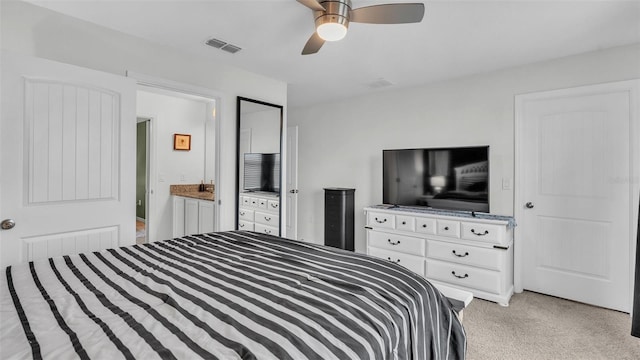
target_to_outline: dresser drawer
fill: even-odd
[[[238,225],[239,230],[252,231],[254,231],[254,223],[252,222],[247,221],[239,220]]]
[[[279,210],[280,203],[279,200],[268,200],[268,205],[267,207],[269,211],[271,211],[278,212]]]
[[[377,248],[420,256],[424,256],[426,244],[424,239],[416,238],[397,234],[387,233],[369,230],[368,232],[369,238],[369,245]]]
[[[495,271],[488,270],[471,267],[457,264],[442,262],[435,260],[428,259],[426,266],[426,275],[427,279],[432,279],[437,280],[471,289],[475,289],[495,294],[499,294],[501,288],[500,273]]]
[[[492,270],[501,270],[503,267],[504,250],[491,249],[469,246],[431,240],[427,240],[427,258],[436,259],[466,265],[476,266]]]
[[[372,212],[368,213],[367,223],[369,226],[377,228],[387,228],[391,229],[395,228],[395,219],[394,215]]]
[[[239,211],[239,219],[253,222],[254,220],[254,212],[255,211],[242,208],[240,208]]]
[[[272,235],[278,236],[279,232],[278,233],[278,228],[275,227],[262,224],[256,223],[254,227],[254,231],[257,232]]]
[[[368,247],[368,254],[388,261],[396,263],[403,266],[412,271],[424,277],[424,258],[418,256],[401,253],[393,251],[385,250],[372,247]]]
[[[247,196],[242,196],[241,199],[241,205],[246,206],[251,206],[251,198]]]
[[[422,218],[418,217],[417,219],[416,217],[416,232],[428,234],[436,234],[436,221],[435,219],[427,218]]]
[[[472,223],[462,222],[462,238],[475,241],[479,241],[500,244],[504,244],[506,237],[504,233],[504,226],[499,226],[495,225],[487,224]]]
[[[458,238],[460,237],[460,222],[456,221],[442,220],[437,220],[437,234],[439,235]]]
[[[395,216],[396,228],[397,230],[401,230],[405,231],[414,232],[415,230],[415,218],[411,216],[403,216],[397,215]]]
[[[275,227],[277,227],[279,223],[279,216],[271,213],[267,213],[255,211],[255,222],[258,223]]]
[[[261,209],[265,209],[266,210],[268,206],[268,201],[267,199],[257,198],[258,202],[257,207]]]

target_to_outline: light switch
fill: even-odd
[[[502,181],[502,189],[505,190],[511,190],[512,188],[512,182],[511,178],[503,178]]]

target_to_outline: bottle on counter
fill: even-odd
[[[201,192],[205,191],[205,189],[204,180],[201,180],[201,184],[199,186],[199,191]]]

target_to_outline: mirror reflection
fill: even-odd
[[[239,97],[237,102],[238,110],[238,133],[237,182],[238,196],[237,229],[253,231],[280,236],[280,213],[281,163],[280,159],[283,106],[267,103],[251,99]]]

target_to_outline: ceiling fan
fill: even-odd
[[[346,34],[350,22],[377,24],[396,24],[421,22],[424,16],[424,3],[409,3],[387,4],[369,6],[352,9],[351,0],[297,0],[298,2],[311,9],[314,15],[316,30],[307,42],[302,51],[302,55],[307,55],[317,53],[326,41],[337,41],[342,39]]]

